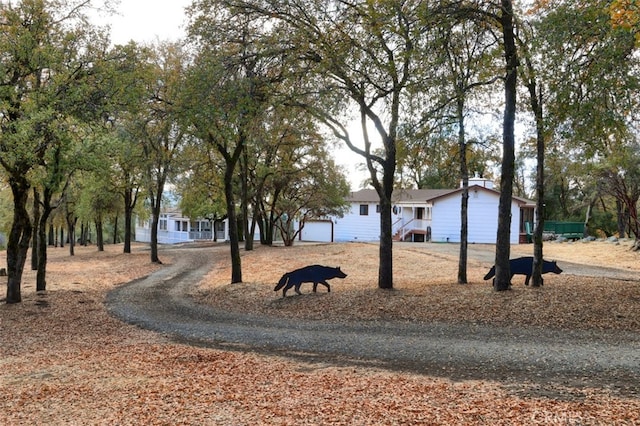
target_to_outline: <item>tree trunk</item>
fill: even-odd
[[[6,304],[21,303],[21,281],[27,257],[33,229],[27,209],[28,194],[30,187],[29,182],[22,176],[17,177],[10,177],[9,182],[12,191],[14,203],[13,220],[7,244],[7,271],[8,275]]]
[[[47,256],[47,246],[46,241],[47,225],[54,209],[51,205],[51,200],[53,195],[51,191],[45,188],[42,200],[42,214],[37,225],[37,232],[38,236],[37,240],[38,252],[38,261],[36,279],[36,291],[46,291],[46,278]]]
[[[626,238],[626,232],[628,220],[626,217],[624,205],[620,200],[616,199],[616,204],[617,224],[618,234],[619,238]]]
[[[458,284],[468,284],[467,273],[468,247],[468,211],[469,189],[469,177],[466,152],[467,144],[466,146],[464,119],[464,100],[459,96],[457,107],[458,124],[459,126],[458,140],[460,168],[460,172],[462,183],[461,206],[461,220],[460,243],[460,248],[458,270]]]
[[[633,235],[636,240],[640,237],[640,224],[638,218],[638,209],[637,211],[638,197],[636,196],[630,196],[626,198],[628,206],[629,222],[629,236]]]
[[[152,208],[152,219],[150,233],[150,259],[152,263],[162,264],[159,258],[158,253],[158,230],[160,213],[159,209],[154,205]]]
[[[75,227],[77,219],[72,212],[67,212],[66,218],[68,230],[67,235],[68,233],[69,245],[69,252],[70,256],[75,256]]]
[[[164,190],[164,183],[159,182],[156,188],[156,193],[151,196],[151,239],[150,243],[151,253],[151,263],[163,264],[158,256],[158,226],[160,222],[160,213],[162,205],[162,193]]]
[[[600,194],[595,194],[587,207],[587,210],[585,214],[584,228],[583,233],[583,238],[586,238],[588,235],[588,227],[590,222],[592,218],[592,213],[593,209],[597,202],[600,197]]]
[[[99,252],[100,251],[104,251],[104,239],[103,228],[102,219],[99,217],[95,219],[96,233],[96,244]]]
[[[249,159],[247,150],[245,146],[242,157],[243,159],[240,164],[241,168],[241,195],[242,199],[241,204],[243,228],[243,232],[245,236],[245,251],[251,251],[254,247],[254,238],[249,226],[249,181],[248,183],[249,175],[248,169],[249,167]]]
[[[270,239],[267,238],[267,215],[264,206],[263,200],[264,196],[264,190],[265,180],[260,180],[255,190],[253,200],[253,204],[252,233],[255,233],[255,228],[257,224],[259,232],[260,242],[261,245],[272,245],[272,235]]]
[[[501,16],[506,64],[505,89],[505,106],[503,126],[503,152],[498,221],[496,248],[494,287],[496,291],[508,290],[510,285],[510,240],[511,210],[515,156],[515,139],[514,130],[516,110],[517,70],[518,63],[513,24],[513,5],[511,0],[501,0],[502,10]]]
[[[380,199],[380,236],[379,259],[378,287],[381,289],[393,289],[393,251],[392,228],[392,198],[394,181],[395,165],[395,146],[390,141],[386,141],[387,151],[387,158],[383,167],[383,178],[382,185],[378,184],[376,188]]]
[[[261,244],[269,246],[273,246],[274,234],[274,220],[271,213],[267,215],[264,211],[261,213],[260,222]]]
[[[38,223],[38,263],[36,277],[36,291],[46,291],[46,277],[47,255],[46,232],[47,234],[47,223],[52,210],[49,206],[45,206],[43,214]]]
[[[39,228],[38,226],[34,226],[32,241],[31,260],[31,270],[38,270],[38,265],[39,241],[38,242],[39,234]],[[35,188],[33,188],[33,224],[38,225],[40,222],[41,213],[40,212],[40,196],[39,191]]]
[[[267,243],[266,228],[267,226],[265,218],[262,212],[261,211],[256,215],[254,215],[254,221],[258,223],[257,224],[259,232],[260,242],[261,245],[268,245]]]
[[[162,204],[162,197],[166,180],[166,169],[162,171],[158,170],[155,185],[155,189],[151,190],[156,192],[151,194],[152,214],[152,218],[153,222],[151,228],[151,263],[163,264],[159,258],[158,247],[158,228]]]
[[[230,249],[232,270],[231,283],[242,283],[242,278],[241,261],[239,245],[239,235],[237,223],[236,210],[233,191],[233,167],[227,166],[227,170],[225,171],[224,184],[224,189],[226,201],[227,214],[229,226]]]
[[[254,239],[253,237],[255,234],[256,229],[257,225],[257,220],[256,218],[252,218],[251,221],[249,228],[249,235],[253,236],[252,237],[251,239],[253,240]],[[252,250],[253,248],[253,242],[251,248]]]
[[[131,253],[132,227],[132,222],[133,210],[135,206],[134,204],[133,189],[127,188],[124,193],[124,207],[125,225],[124,234],[124,244],[123,253]]]
[[[275,214],[274,212],[276,200],[279,198],[280,190],[275,188],[272,199],[269,206],[269,212],[262,202],[260,203],[261,221],[262,226],[261,229],[261,244],[271,246],[273,245],[274,236],[275,228]]]
[[[84,223],[82,238],[82,245],[86,247],[89,244],[90,240],[90,222],[88,221]]]
[[[527,86],[529,93],[531,109],[534,115],[536,126],[536,151],[537,155],[536,176],[536,215],[533,235],[534,253],[532,267],[532,287],[539,287],[543,285],[543,241],[544,219],[544,170],[545,148],[545,140],[543,106],[542,92],[538,89],[534,74],[533,66],[527,56],[527,66],[530,76]]]
[[[86,226],[84,221],[81,221],[80,236],[78,240],[80,246],[86,246]]]
[[[50,221],[49,226],[48,241],[48,245],[51,246],[57,246],[57,244],[55,242],[55,230],[52,221]]]
[[[380,227],[381,233],[380,237],[379,258],[379,264],[378,287],[382,289],[393,289],[393,252],[392,229],[392,222],[391,217],[392,209],[391,194],[380,198]]]
[[[113,231],[113,243],[114,245],[118,243],[118,216],[117,214],[114,218]]]
[[[272,210],[267,217],[265,217],[264,221],[266,229],[265,230],[266,241],[267,245],[272,246],[274,241],[275,233],[275,216]]]

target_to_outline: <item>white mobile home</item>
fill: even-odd
[[[179,210],[169,210],[161,212],[158,227],[158,242],[161,244],[173,244],[198,241],[203,240],[214,240],[223,241],[228,240],[228,232],[227,221],[216,221],[214,227],[214,222],[206,219],[193,220],[183,217]],[[139,242],[150,242],[151,238],[151,219],[143,220],[139,219],[136,221],[135,234],[135,240]]]

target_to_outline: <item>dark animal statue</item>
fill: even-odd
[[[329,293],[330,291],[330,286],[327,282],[327,280],[335,278],[344,278],[348,275],[341,271],[339,267],[330,267],[319,265],[310,265],[284,274],[274,289],[275,292],[283,288],[283,297],[286,297],[286,293],[288,289],[295,287],[295,292],[300,295],[301,294],[300,289],[301,284],[305,282],[313,282],[313,292],[316,292],[318,284],[322,284],[327,287]]]
[[[525,285],[528,285],[532,274],[533,257],[522,257],[510,260],[510,267],[511,279],[515,274],[526,275]],[[543,274],[551,272],[557,274],[564,272],[557,265],[555,261],[549,261],[543,260],[543,265],[542,272]],[[485,276],[483,280],[487,280],[495,276],[495,264]]]

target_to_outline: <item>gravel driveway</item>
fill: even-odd
[[[529,395],[573,398],[577,389],[593,387],[631,396],[640,396],[640,334],[598,330],[574,331],[530,327],[465,325],[444,323],[366,322],[293,321],[288,323],[276,318],[221,312],[195,302],[188,294],[213,264],[215,253],[209,248],[171,248],[177,251],[174,264],[158,271],[147,278],[129,283],[110,292],[107,298],[107,305],[111,313],[124,321],[165,334],[174,339],[185,343],[216,348],[272,353],[293,357],[312,363],[351,366],[363,365],[449,378],[453,380],[473,379],[502,381],[516,392]]]

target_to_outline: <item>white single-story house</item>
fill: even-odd
[[[392,229],[394,241],[403,241],[460,242],[461,202],[462,188],[454,189],[395,190],[392,214]],[[352,193],[348,200],[352,206],[350,210],[343,218],[333,218],[334,241],[379,241],[380,224],[379,209],[379,198],[374,189],[364,189]],[[498,211],[500,192],[495,190],[491,181],[481,178],[471,178],[469,183],[468,226],[468,243],[495,243],[497,234]],[[511,228],[511,243],[526,242],[525,222],[533,222],[536,202],[513,196],[511,208],[512,219]]]

